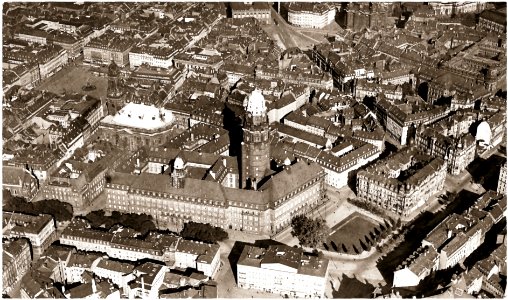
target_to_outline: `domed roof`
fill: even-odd
[[[260,116],[266,113],[265,99],[261,92],[257,89],[255,89],[249,96],[248,98],[246,111],[252,114],[252,116]]]
[[[177,169],[184,169],[184,163],[182,158],[178,156],[178,158],[177,156],[174,162],[174,168]]]
[[[286,166],[290,166],[291,164],[291,162],[289,158],[287,156],[284,161],[284,165]]]
[[[476,135],[476,141],[482,140],[483,141],[487,144],[490,144],[490,142],[492,134],[490,125],[485,121],[483,121],[478,125]]]

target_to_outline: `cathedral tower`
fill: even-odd
[[[256,189],[260,181],[264,178],[266,173],[270,168],[270,143],[269,128],[267,110],[264,97],[260,91],[256,89],[248,97],[246,103],[246,116],[243,128],[243,140],[241,150],[241,188],[249,188]]]
[[[120,73],[120,69],[113,60],[108,68],[108,76],[107,99],[107,106],[108,114],[113,115],[119,110],[120,110],[123,105],[123,100],[122,98],[123,94],[123,90],[119,79]]]

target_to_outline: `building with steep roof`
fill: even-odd
[[[14,196],[18,196],[26,198],[30,200],[34,198],[36,194],[39,189],[39,181],[36,175],[30,170],[26,167],[24,168],[4,165],[2,168],[2,188],[9,191]]]
[[[243,250],[237,263],[237,269],[238,287],[246,289],[257,289],[272,293],[276,293],[287,296],[300,297],[323,298],[328,278],[328,259],[322,258],[304,253],[302,249],[290,247],[286,245],[274,245],[264,248],[246,245]]]
[[[56,239],[56,231],[55,222],[52,216],[45,214],[41,214],[37,216],[19,213],[5,212],[3,214],[3,235],[5,238],[18,237],[23,237],[28,238],[33,249],[34,253],[41,253]]]
[[[2,243],[3,252],[2,259],[2,282],[3,280],[2,291],[3,294],[9,293],[22,278],[26,272],[30,269],[32,258],[30,244],[27,239],[17,239],[13,240],[7,240]]]
[[[132,273],[135,267],[133,264],[109,259],[110,258],[100,258],[99,260],[95,261],[90,270],[97,276],[103,278],[109,279],[113,283],[124,289],[128,288],[128,283],[136,277]]]

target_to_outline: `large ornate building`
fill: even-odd
[[[112,62],[108,68],[107,110],[109,114],[99,122],[98,136],[103,140],[108,141],[125,149],[133,151],[143,146],[155,147],[164,144],[174,137],[180,132],[171,111],[162,108],[160,103],[137,101],[131,97],[126,96],[125,89],[120,78],[120,69],[116,63]],[[155,101],[153,95],[149,95],[149,101]],[[138,96],[136,91],[134,97]]]
[[[419,207],[423,206],[434,192],[435,193],[443,188],[447,169],[447,163],[441,158],[435,158],[425,154],[419,153],[415,149],[408,148],[374,164],[357,173],[357,196],[360,198],[385,210],[400,216],[408,216]]]
[[[235,159],[208,154],[168,149],[163,153],[168,154],[163,160],[157,159],[157,166],[164,171],[153,174],[138,171],[138,175],[114,172],[106,185],[107,202],[105,210],[135,213],[145,213],[153,216],[160,226],[180,225],[189,221],[212,224],[219,227],[245,231],[258,234],[274,234],[288,227],[293,216],[307,213],[320,204],[323,194],[325,171],[316,163],[302,160],[286,158],[283,166],[271,169],[271,140],[269,132],[265,100],[261,93],[255,91],[248,97],[241,158],[239,166]],[[204,177],[195,175],[205,169]],[[229,181],[240,179],[238,185]]]

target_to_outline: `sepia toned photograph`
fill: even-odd
[[[293,299],[502,298],[507,296],[506,186],[507,168],[507,81],[506,76],[507,2],[387,2],[310,2],[112,1],[46,2],[6,1],[2,4],[2,298],[100,299],[261,298]]]

